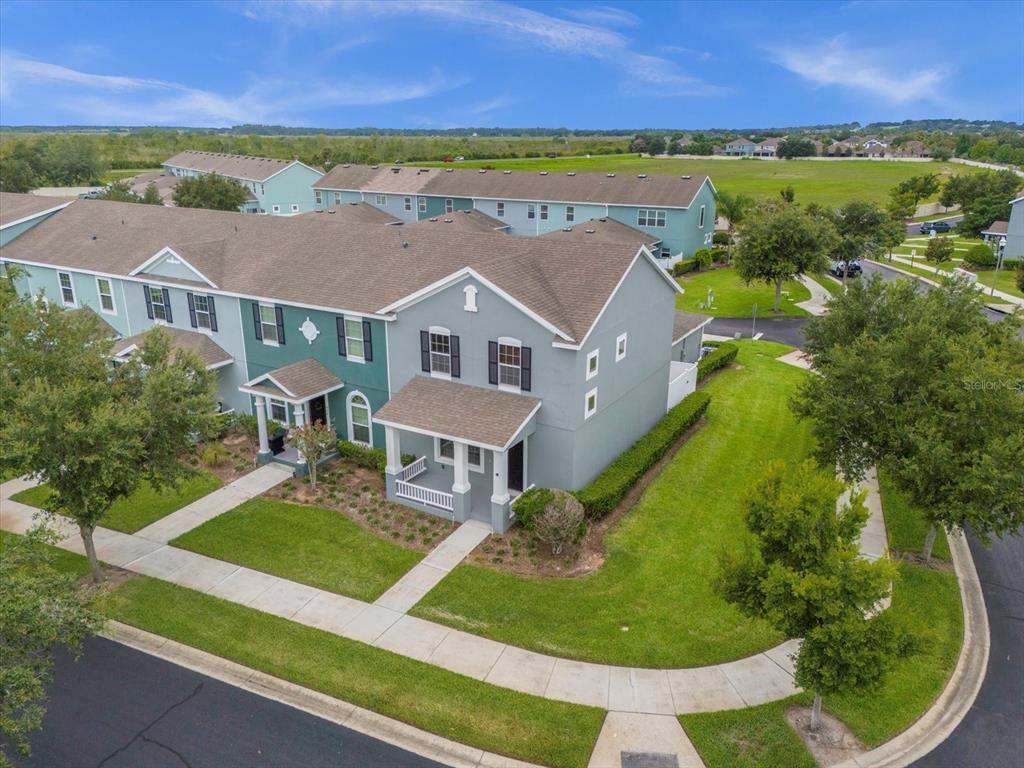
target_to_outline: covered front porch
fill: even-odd
[[[535,432],[535,416],[542,402],[534,398],[425,377],[417,376],[376,413],[374,421],[384,426],[387,458],[386,475],[388,498],[426,512],[460,522],[473,519],[489,524],[495,532],[505,532],[512,523],[511,500],[528,486],[527,465],[529,437]],[[402,453],[414,455],[414,460],[402,466]]]
[[[274,461],[294,467],[297,473],[302,474],[306,471],[306,459],[296,447],[283,445],[283,435],[269,435],[268,422],[273,419],[287,429],[292,421],[295,427],[321,422],[331,424],[327,395],[343,387],[344,383],[314,358],[307,359],[260,375],[242,385],[239,390],[254,397],[259,443],[256,463],[264,464]]]

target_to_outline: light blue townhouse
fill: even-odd
[[[744,137],[740,137],[726,143],[724,149],[724,154],[728,156],[750,157],[754,155],[757,145],[750,139]]]
[[[70,308],[91,307],[119,333],[114,357],[131,356],[146,330],[158,324],[170,331],[175,348],[193,350],[217,373],[222,407],[257,415],[260,437],[258,461],[283,461],[301,470],[303,459],[292,448],[276,454],[269,422],[290,426],[322,421],[332,425],[341,439],[385,451],[388,498],[455,521],[480,520],[503,532],[512,522],[511,500],[529,486],[581,489],[660,419],[689,390],[679,382],[679,365],[692,365],[700,348],[701,323],[675,313],[677,287],[644,244],[575,238],[523,238],[445,226],[409,226],[342,222],[326,214],[281,218],[80,199],[0,248],[0,262],[20,264],[26,272],[16,286]]]
[[[249,191],[251,197],[242,208],[242,212],[287,216],[308,212],[314,209],[314,196],[312,185],[323,176],[323,172],[299,161],[190,150],[185,150],[161,163],[165,173],[178,178],[199,176],[214,173],[237,181]]]
[[[449,217],[462,211],[475,210],[496,220],[508,235],[537,236],[559,230],[575,228],[600,219],[610,219],[637,230],[637,243],[652,237],[660,242],[653,254],[665,267],[682,258],[691,258],[697,249],[710,245],[715,223],[715,190],[708,176],[593,173],[440,168],[421,168],[410,166],[364,166],[343,164],[335,167],[314,184],[315,207],[326,208],[357,202],[367,203],[406,223]]]
[[[0,192],[0,246],[5,245],[33,227],[72,203],[71,199],[40,196],[27,194]]]

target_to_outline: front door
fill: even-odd
[[[325,424],[327,423],[326,400],[326,396],[320,396],[310,400],[308,404],[309,412],[309,421],[314,424],[319,421]]]
[[[524,441],[520,441],[510,448],[508,454],[508,486],[510,491],[523,492],[524,474]]]

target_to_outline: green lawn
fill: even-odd
[[[688,274],[678,280],[686,293],[677,296],[676,304],[678,309],[719,317],[752,317],[752,306],[757,303],[757,317],[772,316],[775,295],[773,286],[762,283],[744,284],[733,268],[729,267]],[[809,313],[795,304],[812,298],[809,289],[797,281],[788,281],[783,288],[780,315],[806,317]],[[713,307],[709,309],[699,306],[707,301],[707,294],[709,287],[714,293]]]
[[[833,296],[840,295],[843,291],[843,287],[841,282],[824,273],[808,277],[820,285]]]
[[[143,173],[158,172],[164,170],[160,167],[154,167],[152,168],[143,168],[119,169],[109,170],[102,175],[101,182],[106,184],[123,179],[132,177]]]
[[[903,494],[899,492],[886,472],[882,469],[879,473],[879,486],[884,510],[889,547],[902,552],[919,553],[923,545],[927,533],[928,525],[920,511],[910,506]],[[933,555],[936,559],[948,562],[951,557],[945,532],[940,527],[933,549]]]
[[[596,573],[574,579],[529,578],[475,566],[460,565],[411,611],[416,615],[540,652],[598,662],[661,668],[705,665],[743,657],[765,649],[782,640],[764,623],[747,619],[713,592],[719,554],[725,545],[735,545],[743,533],[741,496],[767,460],[776,458],[797,461],[807,457],[812,443],[807,424],[798,424],[789,409],[788,401],[806,372],[773,360],[791,348],[767,342],[740,341],[739,369],[726,369],[705,385],[712,398],[704,426],[698,429],[649,487],[636,507],[605,536],[606,562]]]
[[[985,294],[991,302],[999,303],[1001,299],[989,295],[995,275],[996,289],[1023,299],[1024,293],[1017,287],[1014,268],[1015,264],[1011,261],[1009,266],[997,271],[993,270],[981,270],[976,272],[978,283],[986,288]],[[913,266],[907,263],[896,261],[891,262],[892,266],[938,282],[944,277],[917,265],[936,266],[940,269],[947,270],[964,265],[959,261],[942,262],[936,265],[926,261],[921,257],[922,251],[919,250]],[[879,260],[884,264],[891,263],[886,260]],[[908,252],[905,256],[910,257]]]
[[[780,189],[791,185],[796,193],[796,201],[803,204],[814,202],[823,205],[838,206],[851,199],[864,199],[880,204],[888,202],[890,189],[905,179],[927,173],[953,175],[978,173],[980,169],[950,162],[913,163],[909,162],[876,162],[861,160],[734,160],[661,158],[641,158],[633,154],[584,157],[478,160],[455,163],[454,167],[514,169],[559,172],[610,172],[629,174],[709,175],[717,189],[759,197],[777,197]],[[450,163],[423,163],[427,165],[453,167]]]
[[[804,694],[754,707],[742,709],[684,715],[678,719],[708,768],[816,768],[816,763],[798,735],[785,720],[785,709],[810,698]]]
[[[383,540],[366,531],[337,511],[261,498],[254,498],[173,540],[173,545],[330,591],[368,601],[376,599],[422,558],[423,554]]]
[[[604,710],[548,700],[494,686],[427,664],[149,577],[137,576],[116,589],[102,603],[103,612],[115,619],[400,720],[467,745],[559,768],[584,768],[604,719]]]
[[[133,494],[114,503],[110,511],[101,521],[101,526],[128,533],[133,533],[221,487],[222,481],[217,475],[204,471],[199,471],[181,481],[177,488],[167,488],[157,492],[145,480]],[[39,485],[12,495],[13,500],[45,510],[50,492],[47,485]]]
[[[65,573],[69,573],[79,577],[85,576],[88,572],[88,562],[84,556],[47,544],[40,545],[48,550],[53,557],[52,564],[55,570]],[[20,538],[16,534],[6,531],[0,530],[0,552]]]

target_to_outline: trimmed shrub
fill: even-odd
[[[952,238],[944,237],[934,237],[929,240],[925,249],[924,258],[928,261],[936,263],[941,263],[950,260],[954,254],[954,244]]]
[[[716,246],[711,249],[713,261],[716,263],[727,263],[729,256],[729,252],[727,248],[722,246]]]
[[[236,414],[232,413],[224,413],[215,415],[212,423],[210,439],[219,440],[224,438],[236,423]]]
[[[574,496],[563,491],[553,491],[551,500],[534,520],[534,533],[537,538],[549,546],[555,555],[559,555],[567,544],[576,545],[584,538],[588,527],[584,507]]]
[[[703,392],[695,392],[686,397],[630,448],[619,456],[589,485],[575,493],[590,518],[600,518],[612,511],[619,502],[647,470],[657,462],[686,430],[699,420],[706,410],[711,396]]]
[[[964,260],[968,265],[979,268],[994,268],[997,263],[997,259],[995,255],[989,247],[983,244],[975,244],[967,250]]]
[[[694,259],[685,259],[678,262],[673,266],[672,271],[674,277],[680,277],[696,269],[698,265]]]
[[[712,241],[714,245],[720,245],[724,246],[729,244],[730,240],[730,236],[729,233],[722,231],[718,231],[713,234]]]
[[[737,345],[727,342],[717,345],[717,349],[703,357],[698,363],[697,381],[701,381],[713,372],[722,368],[731,363],[737,356],[739,349]]]
[[[695,253],[694,260],[697,264],[699,269],[704,269],[711,266],[714,260],[714,254],[711,248],[700,248]]]
[[[200,459],[203,464],[208,467],[220,467],[227,463],[230,455],[228,450],[222,445],[218,443],[212,443],[204,448],[201,454]]]
[[[518,521],[526,531],[533,531],[536,519],[544,510],[549,503],[554,500],[554,492],[546,488],[532,488],[525,491],[513,501],[512,508]]]
[[[241,432],[254,442],[258,440],[258,420],[256,416],[247,414],[235,414],[234,423],[237,425]],[[273,434],[283,427],[279,422],[268,419],[267,426],[268,436]]]
[[[339,440],[336,449],[339,456],[350,461],[358,466],[377,471],[383,476],[386,470],[387,460],[386,451],[382,448],[371,448],[353,443],[345,440]],[[400,456],[403,467],[415,460],[415,456],[408,454],[403,454]]]

